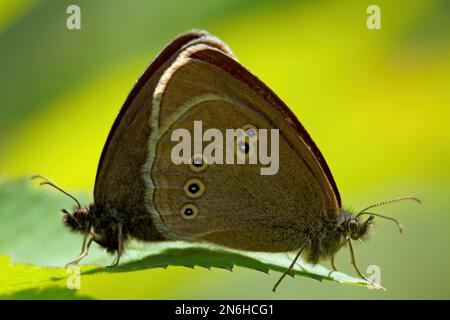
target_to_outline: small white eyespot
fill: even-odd
[[[190,198],[198,198],[204,193],[205,189],[205,187],[203,183],[198,179],[194,178],[187,181],[184,186],[183,189],[186,195]]]
[[[202,156],[203,155],[194,155],[190,164],[190,169],[195,172],[200,172],[206,169],[207,165],[204,160]]]
[[[198,214],[199,213],[198,208],[194,205],[189,203],[183,206],[180,212],[183,218],[187,219],[191,219],[195,218]]]
[[[250,147],[248,143],[244,141],[240,141],[238,144],[238,150],[243,153],[249,153]]]
[[[244,131],[246,136],[249,137],[250,141],[252,141],[257,140],[258,136],[258,130],[254,125],[250,124],[247,124],[242,127],[242,128]]]

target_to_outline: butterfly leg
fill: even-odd
[[[84,229],[84,234],[82,246],[80,255],[86,250],[86,246],[89,233],[90,228],[91,228],[90,224],[87,224],[85,230]]]
[[[336,268],[335,263],[334,256],[335,255],[331,256],[331,265],[333,269],[335,272],[339,272],[340,271]]]
[[[115,267],[119,264],[121,255],[122,255],[123,251],[123,240],[122,229],[122,225],[120,222],[118,225],[118,232],[117,239],[118,243],[117,254],[116,260],[114,262],[110,267]]]
[[[351,255],[351,263],[353,266],[358,275],[363,279],[372,285],[374,288],[379,289],[385,290],[383,287],[364,276],[357,266],[354,252],[352,244],[350,238],[348,241],[350,253]]]
[[[305,242],[299,250],[292,262],[290,266],[288,268],[282,275],[276,283],[273,288],[272,291],[275,292],[278,286],[284,278],[285,276],[289,274],[289,273],[293,268],[300,256],[302,252],[308,243],[309,242]]]
[[[115,260],[110,266],[107,267],[112,268],[118,266],[118,265],[120,261],[120,256],[118,252]]]
[[[367,278],[365,277],[359,269],[356,264],[356,261],[354,252],[352,244],[350,240],[348,240],[349,248],[351,256],[351,263],[353,266],[358,275],[365,280],[369,282],[372,282]]]
[[[91,245],[93,241],[93,238],[91,237],[84,247],[82,251],[79,256],[75,259],[66,264],[66,266],[69,265],[77,265],[84,257],[88,255],[88,252]]]

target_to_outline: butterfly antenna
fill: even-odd
[[[282,275],[278,280],[271,291],[275,292],[277,288],[282,281],[285,277],[285,276],[289,274],[289,273],[293,268],[295,264],[299,258],[302,252],[306,246],[307,242],[305,242],[301,248],[299,250],[292,262],[288,268]]]
[[[404,229],[403,225],[397,220],[394,218],[378,214],[369,212],[363,212],[358,215],[360,215],[367,214],[371,216],[375,216],[389,220],[390,220],[396,223],[396,224],[399,229],[400,233],[403,233]]]
[[[389,220],[390,220],[396,223],[396,224],[399,229],[400,233],[403,233],[404,229],[402,224],[397,220],[391,217],[386,216],[379,214],[368,212],[366,211],[369,210],[369,209],[384,205],[402,201],[407,200],[411,200],[415,201],[420,204],[421,204],[421,200],[416,197],[410,196],[402,196],[404,197],[400,197],[385,201],[375,204],[371,205],[364,209],[359,212],[356,216],[356,218],[357,218],[362,215],[366,214],[367,215],[375,216]]]
[[[35,175],[30,178],[32,179],[40,179],[44,180],[39,183],[41,186],[44,185],[48,185],[56,189],[64,194],[69,197],[73,199],[77,204],[79,209],[81,209],[81,205],[79,201],[73,196],[67,192],[65,191],[49,179],[42,175]]]
[[[421,200],[416,197],[412,196],[402,196],[404,197],[400,197],[385,201],[374,204],[367,207],[359,212],[356,217],[357,217],[363,213],[367,210],[384,205],[393,203],[407,200],[411,200],[415,201],[420,204],[422,203]]]

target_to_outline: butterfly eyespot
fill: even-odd
[[[202,156],[200,155],[194,155],[190,164],[190,169],[195,172],[200,172],[206,169],[207,166]]]
[[[250,147],[248,143],[243,141],[241,141],[238,143],[238,147],[239,151],[244,153],[248,154],[250,150]]]
[[[195,205],[191,204],[187,204],[183,206],[180,212],[183,218],[187,219],[191,219],[195,218],[198,214],[198,209]]]
[[[246,158],[246,159],[250,157],[250,155],[254,155],[258,138],[258,130],[254,125],[250,124],[247,124],[242,127],[242,129],[244,132],[244,137],[243,137],[236,139],[236,144],[237,142],[236,148],[238,152],[243,153],[245,154]]]
[[[193,178],[195,179],[191,179],[186,182],[183,188],[186,195],[190,198],[197,198],[201,196],[204,192],[205,191],[205,187],[203,183],[198,179]]]
[[[257,140],[258,138],[258,130],[254,125],[250,124],[247,124],[242,127],[243,131],[244,130],[246,137],[247,137],[251,140],[249,141]]]

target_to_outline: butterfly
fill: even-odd
[[[367,280],[356,264],[352,241],[366,238],[372,228],[375,217],[393,220],[402,231],[402,226],[396,219],[367,211],[375,207],[403,200],[421,201],[413,196],[402,197],[369,206],[355,214],[342,208],[341,198],[333,176],[322,154],[308,133],[291,110],[272,90],[240,64],[228,46],[217,38],[203,31],[191,31],[177,37],[160,52],[134,86],[121,109],[106,140],[99,162],[94,191],[94,203],[84,208],[77,199],[43,176],[41,184],[51,185],[76,201],[78,207],[71,213],[63,209],[63,222],[70,230],[84,235],[81,254],[70,263],[76,264],[87,255],[91,244],[95,242],[118,257],[113,265],[117,265],[129,239],[151,242],[181,240],[194,242],[203,241],[231,248],[254,251],[275,252],[298,251],[292,263],[273,288],[274,291],[302,254],[306,261],[314,264],[329,258],[335,271],[334,256],[343,247],[349,247],[354,268],[361,277]],[[204,127],[224,132],[231,127],[244,131],[244,148],[234,148],[248,159],[256,149],[251,146],[262,141],[260,133],[276,129],[279,135],[276,148],[270,150],[278,152],[279,168],[275,175],[260,175],[262,164],[216,164],[206,159],[204,153],[190,154],[187,163],[175,164],[173,160],[174,134],[179,129],[192,135],[196,121],[201,121]],[[365,215],[369,216],[364,222],[360,219]]]

